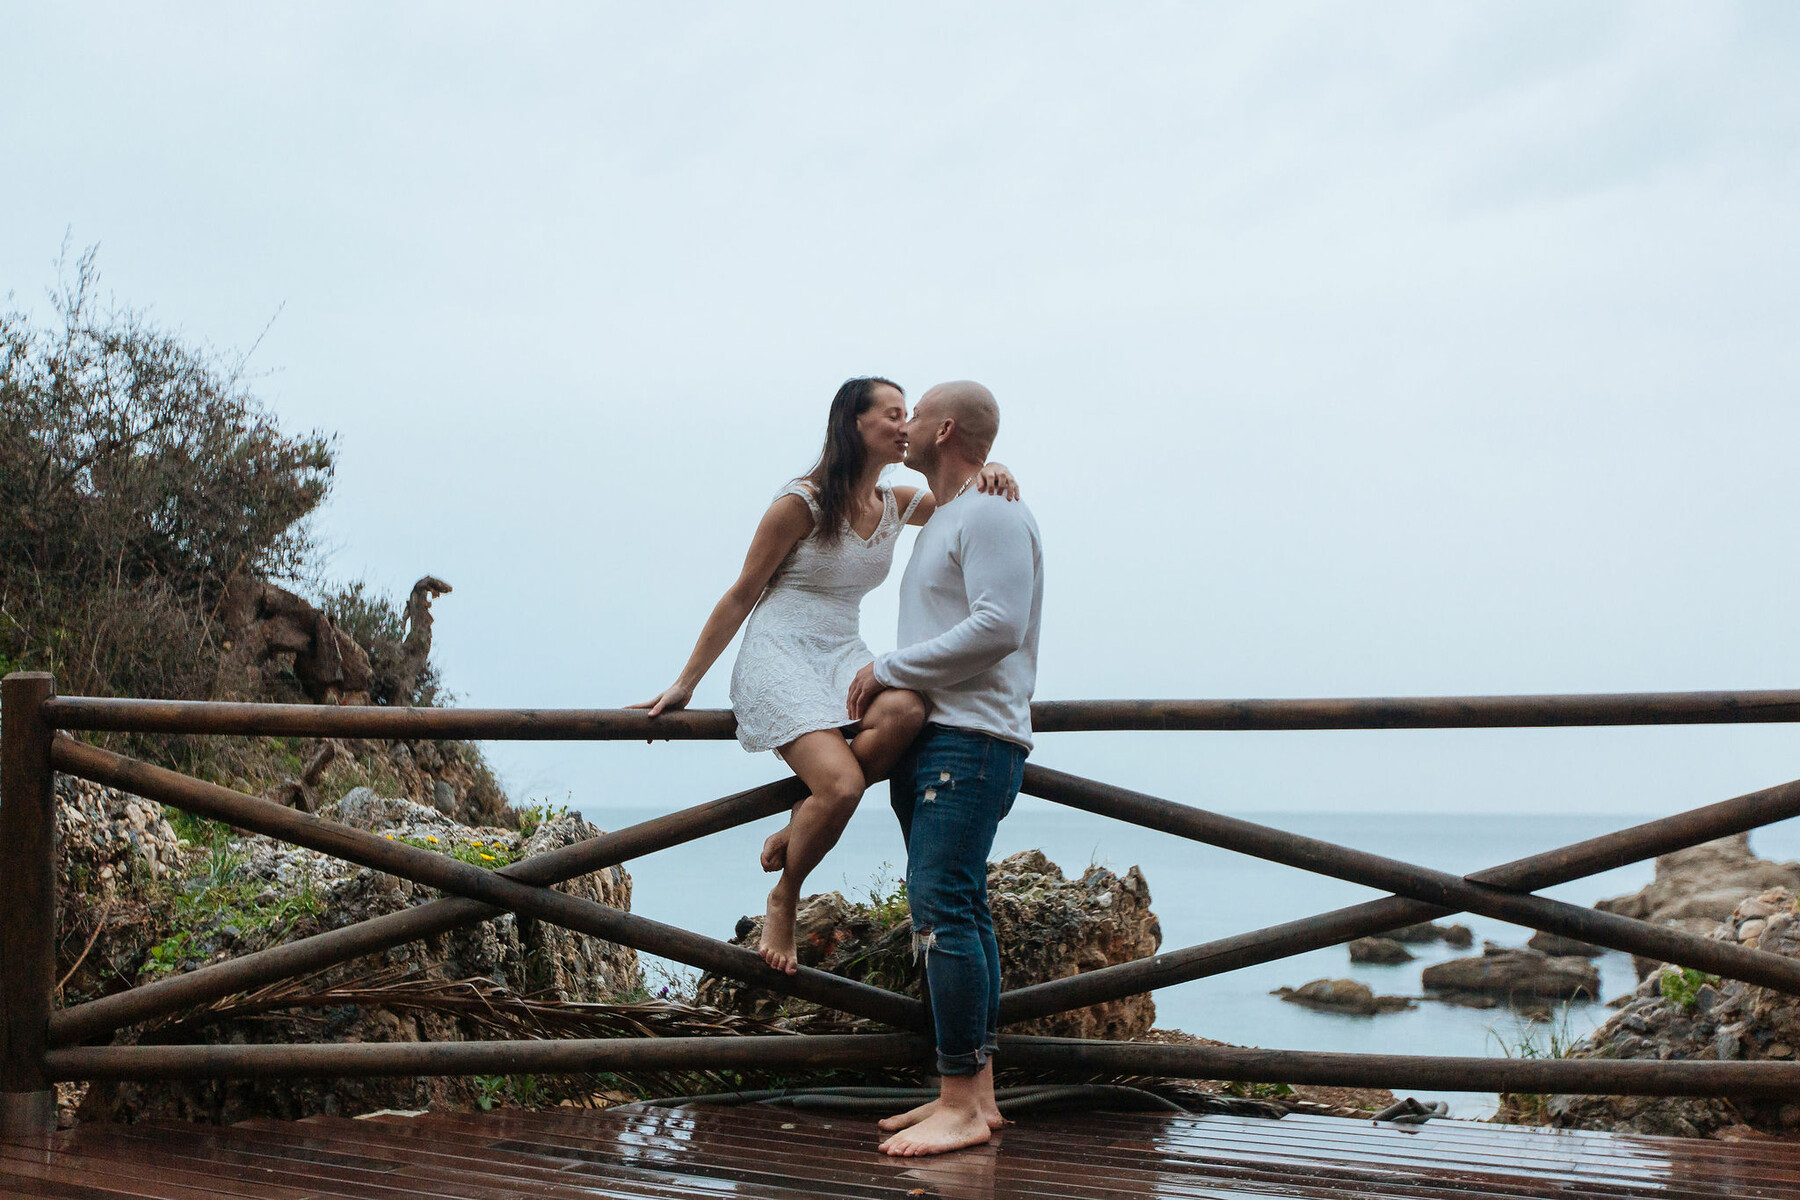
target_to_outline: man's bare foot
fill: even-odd
[[[880,1149],[889,1155],[906,1157],[935,1155],[985,1143],[990,1140],[993,1131],[977,1109],[964,1110],[940,1105],[937,1110],[916,1124],[895,1133],[880,1145]]]
[[[940,1100],[934,1099],[907,1112],[877,1121],[883,1131],[893,1132],[912,1127],[931,1117],[938,1109]],[[981,1115],[991,1130],[999,1130],[1009,1123],[991,1099],[985,1099],[980,1106]]]
[[[759,953],[765,962],[772,967],[791,975],[796,973],[798,964],[795,943],[795,899],[785,894],[782,888],[778,887],[769,892],[764,923],[759,944]]]
[[[763,871],[771,873],[782,871],[786,865],[786,853],[791,829],[785,826],[765,839],[759,859]]]

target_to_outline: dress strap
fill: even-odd
[[[909,523],[911,517],[926,493],[928,489],[921,487],[916,489],[912,499],[899,519],[899,525],[904,526]]]
[[[794,495],[799,497],[804,501],[816,522],[821,514],[821,508],[817,498],[809,483],[803,480],[795,480],[789,484],[776,494],[775,500],[788,495]]]

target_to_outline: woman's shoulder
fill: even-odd
[[[787,497],[795,497],[802,501],[809,512],[816,516],[819,510],[819,500],[816,487],[810,480],[801,478],[791,480],[775,494],[771,503],[779,503]]]

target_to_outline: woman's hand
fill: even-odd
[[[685,708],[692,696],[693,688],[677,683],[672,685],[651,700],[627,706],[632,709],[649,709],[649,716],[654,717],[665,711],[675,711]]]
[[[1020,494],[1017,483],[1006,466],[998,462],[990,462],[983,467],[976,477],[976,487],[979,492],[1002,495],[1010,501],[1016,501]]]

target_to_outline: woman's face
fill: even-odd
[[[858,427],[871,462],[887,465],[901,462],[905,457],[907,445],[905,430],[907,416],[904,397],[897,389],[884,385],[876,385],[872,404],[858,418]]]

